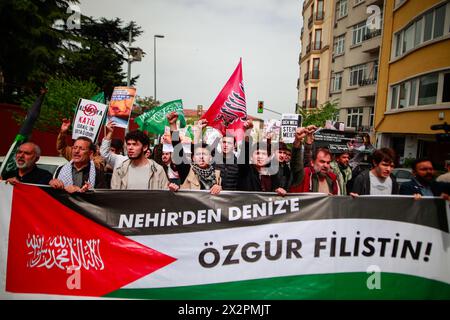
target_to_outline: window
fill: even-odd
[[[337,55],[342,54],[344,51],[344,49],[345,35],[341,35],[341,36],[335,38],[334,45],[334,54]]]
[[[374,125],[374,107],[371,107],[370,109],[369,124],[372,128]]]
[[[444,35],[444,27],[446,23],[446,9],[448,5],[446,4],[428,12],[417,19],[404,29],[396,33],[394,42],[395,46],[395,57],[398,57],[412,49],[429,40],[438,38]],[[358,34],[354,34],[354,41],[359,41]],[[355,26],[354,31],[355,33]]]
[[[409,106],[412,106],[416,104],[416,95],[417,79],[412,79],[410,82],[410,87],[409,102]]]
[[[412,49],[413,48],[414,34],[414,28],[415,24],[412,24],[411,26],[406,29],[403,38],[403,46],[402,53],[403,53]]]
[[[316,19],[318,20],[322,20],[323,18],[323,0],[318,0],[317,2],[317,6]]]
[[[437,92],[438,80],[438,73],[433,73],[435,74],[431,74],[423,76],[419,78],[419,90],[418,105],[423,105],[432,104],[436,103]]]
[[[363,112],[363,108],[349,108],[347,112],[347,127],[351,127],[355,128],[361,126],[362,124]]]
[[[332,92],[334,92],[341,91],[342,83],[342,72],[338,72],[340,73],[334,73],[333,77],[332,78]]]
[[[406,106],[407,100],[407,92],[406,83],[402,83],[399,87],[399,105],[398,107],[399,109],[407,107]]]
[[[319,79],[319,70],[320,62],[320,58],[314,58],[313,60],[313,64],[312,79]]]
[[[310,106],[311,108],[316,107],[317,107],[317,87],[312,87],[311,90],[311,97]]]
[[[424,38],[423,40],[426,41],[431,39],[433,23],[433,13],[432,11],[425,15]]]
[[[315,31],[315,35],[314,50],[320,50],[321,48],[321,36],[322,30],[320,29],[316,29]]]
[[[396,46],[395,57],[400,56],[401,52],[402,36],[402,32],[395,34],[395,40]]]
[[[360,65],[354,66],[350,68],[350,80],[349,85],[352,86],[358,85],[360,82],[361,81],[365,79],[366,75],[366,66],[367,65],[364,64]]]
[[[337,19],[339,19],[346,16],[347,14],[348,9],[347,8],[347,0],[340,0],[336,5],[336,13]]]
[[[363,37],[367,32],[366,22],[364,21],[354,26],[353,25],[352,44],[353,45],[358,44],[362,42],[363,41]]]
[[[378,67],[379,63],[377,59],[374,63],[373,68],[373,74],[374,72],[373,77],[376,82],[377,81],[378,73]]]
[[[392,110],[397,109],[398,91],[399,86],[396,86],[392,87],[391,103],[390,108]]]
[[[434,30],[433,37],[436,38],[442,36],[444,31],[444,24],[446,12],[446,5],[443,5],[435,10]]]
[[[450,73],[445,73],[443,77],[443,87],[442,102],[450,102]]]
[[[417,21],[416,20],[415,26],[415,30],[414,45],[415,47],[419,45],[422,41],[422,23],[423,19],[422,18]]]

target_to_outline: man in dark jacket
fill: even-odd
[[[400,190],[400,194],[407,195],[434,196],[441,196],[443,193],[449,195],[449,188],[450,184],[436,182],[433,175],[434,169],[431,160],[425,158],[421,158],[414,161],[412,167],[414,176],[411,181],[406,182],[401,185]]]
[[[51,173],[45,170],[38,168],[36,164],[40,157],[41,151],[38,145],[32,142],[28,142],[23,144],[18,148],[15,158],[17,169],[11,172],[6,173],[3,178],[5,180],[9,183],[14,184],[18,182],[27,183],[48,185],[52,177]]]
[[[365,171],[358,175],[355,180],[350,195],[354,196],[363,195],[385,195],[398,194],[399,188],[396,178],[391,174],[394,167],[395,153],[391,148],[382,148],[377,150],[373,154],[373,168]]]
[[[238,160],[235,155],[234,152],[236,144],[235,137],[231,136],[224,136],[221,140],[222,153],[216,153],[215,158],[214,168],[220,171],[220,175],[222,180],[222,186],[223,190],[237,190],[239,170]]]

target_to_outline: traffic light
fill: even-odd
[[[258,101],[258,106],[257,113],[263,113],[264,106],[264,102],[262,101]]]

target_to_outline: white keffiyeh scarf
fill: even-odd
[[[73,159],[70,162],[66,164],[62,167],[58,176],[58,180],[59,179],[63,182],[65,187],[72,185],[73,185],[72,168]],[[90,161],[89,182],[91,186],[91,188],[93,188],[95,184],[96,175],[94,162],[91,159]]]

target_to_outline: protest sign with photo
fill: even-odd
[[[356,137],[356,132],[348,132],[340,131],[329,129],[320,129],[314,133],[314,138],[315,136],[314,145],[318,148],[323,147],[329,149],[331,153],[337,153],[346,152],[350,151],[350,145],[355,141]]]
[[[130,116],[136,93],[136,89],[131,87],[115,87],[109,104],[108,113],[108,120],[112,120],[116,125],[116,127],[127,128]]]

